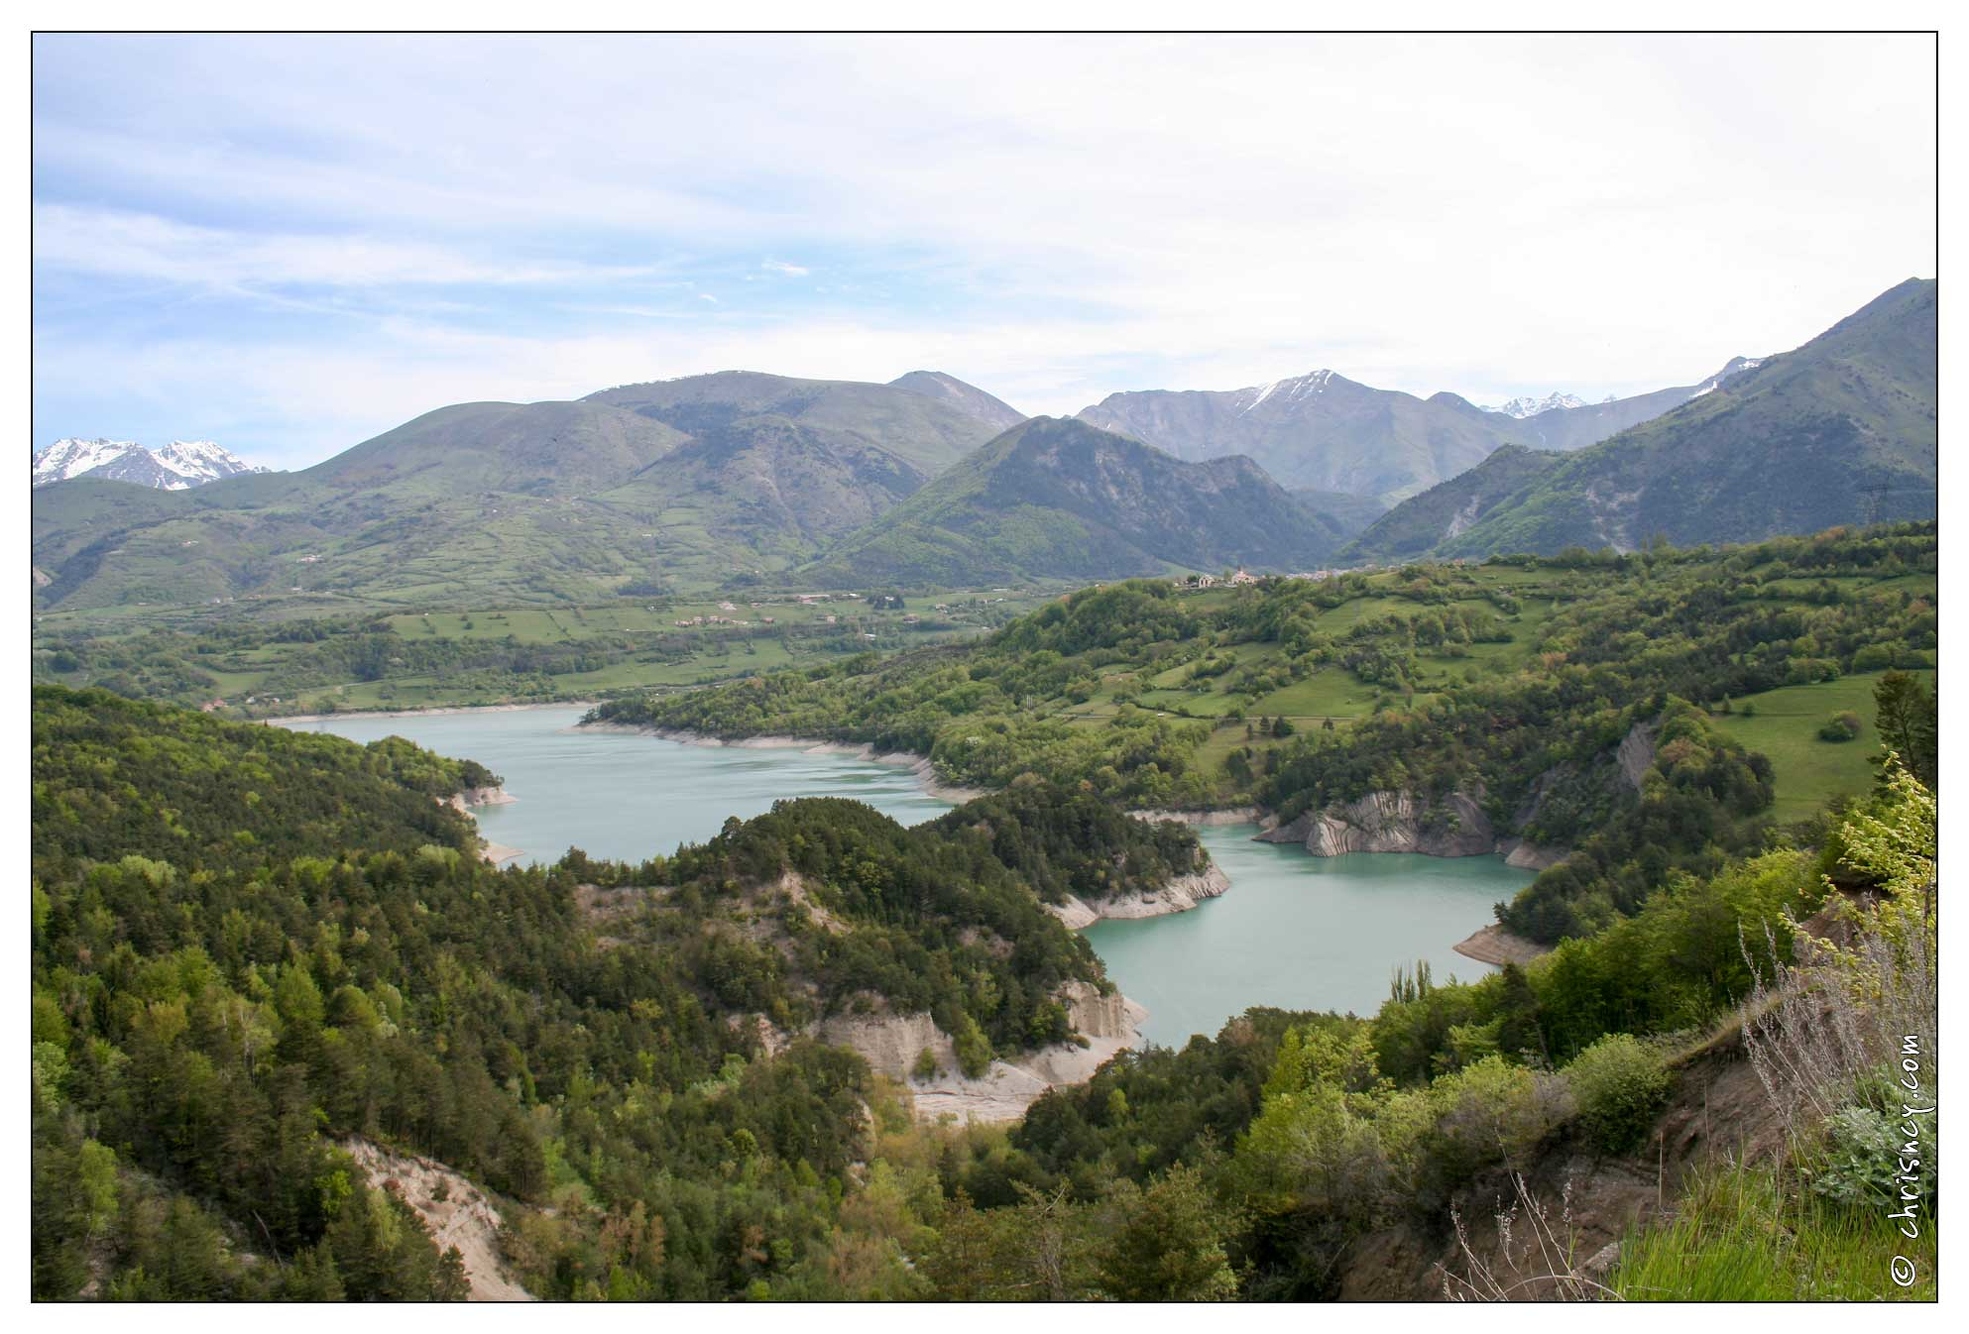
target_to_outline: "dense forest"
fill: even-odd
[[[1704,1060],[1733,1045],[1807,1044],[1835,1011],[1862,1037],[1812,1065],[1809,1087],[1773,1085],[1773,1105],[1812,1102],[1778,1159],[1705,1168],[1683,1223],[1638,1234],[1607,1290],[1648,1297],[1657,1271],[1688,1284],[1758,1281],[1760,1295],[1883,1295],[1881,1239],[1860,1227],[1896,1189],[1867,1157],[1893,1110],[1873,1025],[1932,1037],[1933,790],[1890,759],[1873,794],[1819,822],[1819,839],[1681,874],[1608,928],[1469,985],[1404,974],[1374,1017],[1249,1012],[1212,1039],[1121,1055],[1086,1084],[1050,1092],[1011,1130],[925,1126],[859,1056],[799,1035],[812,1017],[873,1006],[933,1013],[969,1061],[1070,1037],[1054,995],[1064,980],[1102,983],[1098,962],[1041,901],[1197,864],[1188,831],[1125,820],[1092,795],[1031,780],[907,831],[856,802],[797,801],[643,866],[596,863],[574,850],[555,867],[496,871],[479,861],[470,823],[434,797],[478,774],[394,740],[366,747],[89,693],[44,687],[35,692],[33,950],[33,1276],[42,1298],[447,1298],[465,1293],[464,1270],[387,1182],[373,1187],[350,1155],[357,1138],[434,1156],[496,1194],[507,1262],[534,1295],[579,1298],[1298,1298],[1336,1296],[1360,1248],[1389,1233],[1442,1238],[1489,1182],[1565,1151],[1610,1158],[1637,1151]],[[1818,950],[1807,1002],[1787,1008],[1768,986],[1803,950]],[[1883,689],[1879,714],[1910,704]]]

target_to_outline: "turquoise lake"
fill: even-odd
[[[1295,847],[1253,843],[1251,825],[1204,828],[1202,840],[1233,883],[1230,891],[1190,912],[1142,920],[1098,923],[1085,932],[1120,989],[1150,1010],[1143,1032],[1156,1043],[1180,1046],[1194,1033],[1215,1034],[1228,1019],[1254,1005],[1370,1012],[1385,999],[1394,968],[1426,959],[1436,978],[1479,976],[1490,969],[1454,953],[1451,946],[1492,919],[1491,908],[1532,879],[1492,857],[1446,859],[1390,854],[1316,858]],[[643,735],[575,730],[582,708],[552,708],[339,719],[290,725],[366,742],[397,734],[445,755],[475,759],[503,776],[514,803],[474,810],[485,839],[523,850],[522,862],[553,862],[574,846],[593,857],[636,861],[714,836],[727,817],[759,815],[780,798],[835,795],[863,801],[907,825],[934,818],[951,807],[923,792],[908,769],[853,757],[783,749],[693,746]]]

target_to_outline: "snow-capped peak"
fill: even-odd
[[[213,441],[173,441],[154,452],[154,457],[166,468],[194,482],[209,481],[242,473],[268,470],[249,465]]]
[[[248,464],[212,441],[173,441],[154,452],[133,441],[66,438],[33,455],[33,486],[38,487],[87,475],[168,490],[181,490],[243,473],[269,471]]]
[[[1484,407],[1484,411],[1504,414],[1516,419],[1524,419],[1552,410],[1577,408],[1587,406],[1586,401],[1574,394],[1556,391],[1541,399],[1524,396],[1514,398],[1503,404]]]
[[[98,439],[63,438],[33,456],[33,477],[35,485],[72,478],[112,464],[143,448],[135,442]]]
[[[1310,393],[1315,394],[1322,392],[1335,374],[1331,369],[1322,368],[1304,376],[1275,381],[1267,385],[1250,387],[1239,392],[1253,396],[1239,408],[1239,416],[1248,413],[1281,391],[1285,391],[1287,401],[1295,401]]]

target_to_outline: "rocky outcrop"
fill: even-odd
[[[1498,840],[1488,818],[1475,800],[1462,792],[1454,793],[1431,806],[1407,790],[1372,792],[1354,802],[1332,804],[1258,836],[1263,842],[1301,842],[1313,855],[1332,856],[1363,852],[1395,852],[1447,857],[1483,855],[1496,851]]]
[[[471,1301],[530,1301],[534,1298],[512,1278],[498,1240],[505,1220],[484,1193],[466,1177],[440,1162],[422,1156],[393,1152],[365,1138],[353,1137],[339,1142],[366,1175],[368,1186],[396,1195],[419,1215],[440,1252],[454,1247],[460,1252]]]
[[[469,808],[487,806],[509,804],[517,800],[505,791],[502,786],[470,787],[452,795],[448,800],[448,804],[461,813],[466,813]]]
[[[1174,878],[1159,887],[1082,904],[1100,919],[1131,920],[1188,911],[1203,901],[1220,896],[1231,888],[1229,877],[1212,864],[1201,871]]]
[[[1656,756],[1655,738],[1659,730],[1658,725],[1650,723],[1636,723],[1621,743],[1615,756],[1622,779],[1635,793],[1640,792],[1644,775],[1653,764]]]
[[[1197,827],[1209,827],[1258,822],[1262,816],[1255,806],[1211,810],[1163,810],[1159,809],[1133,810],[1128,813],[1139,819],[1152,822],[1181,823]]]
[[[1117,992],[1103,994],[1092,983],[1076,980],[1063,984],[1055,997],[1066,1005],[1069,1021],[1073,1029],[1089,1039],[1124,1039],[1132,1041],[1136,1037],[1139,1024],[1146,1012],[1141,1006]]]
[[[1502,854],[1507,865],[1516,868],[1543,872],[1571,855],[1571,848],[1537,845],[1523,839],[1509,838],[1500,841],[1496,850]]]
[[[1102,919],[1100,914],[1077,897],[1069,895],[1062,904],[1043,904],[1046,910],[1054,914],[1070,930],[1080,930]]]
[[[820,1022],[815,1035],[822,1043],[852,1049],[867,1061],[871,1069],[896,1079],[907,1078],[926,1048],[943,1068],[956,1068],[953,1040],[938,1028],[928,1013],[909,1014],[835,1015]]]
[[[1482,928],[1454,946],[1455,952],[1477,961],[1500,967],[1507,963],[1526,964],[1550,952],[1552,948],[1509,933],[1500,925],[1492,924]]]
[[[1083,1082],[1121,1050],[1140,1045],[1139,1025],[1148,1013],[1142,1006],[1117,993],[1104,995],[1089,982],[1068,982],[1055,995],[1067,1008],[1070,1022],[1081,1040],[1054,1045],[1007,1060],[994,1060],[979,1078],[965,1077],[958,1064],[953,1039],[938,1028],[928,1013],[840,1015],[822,1021],[813,1032],[820,1041],[856,1050],[875,1071],[908,1084],[919,1118],[933,1121],[948,1115],[960,1121],[997,1122],[1022,1118],[1027,1107],[1054,1086]],[[927,1050],[937,1069],[928,1078],[917,1078],[920,1059]]]
[[[1202,870],[1174,878],[1157,887],[1096,900],[1085,900],[1070,896],[1060,905],[1043,905],[1071,930],[1080,930],[1101,920],[1132,920],[1189,911],[1203,901],[1220,896],[1232,887],[1229,879],[1216,865],[1208,865]]]

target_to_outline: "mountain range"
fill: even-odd
[[[131,483],[166,490],[182,490],[243,473],[266,472],[266,468],[253,466],[211,441],[172,441],[154,452],[133,441],[65,438],[33,454],[33,486],[37,488],[84,476]]]
[[[1549,398],[1493,412],[1447,392],[1423,400],[1321,372],[1238,391],[1117,393],[1071,418],[1032,418],[944,372],[916,371],[887,384],[799,379],[738,370],[606,389],[572,402],[463,404],[434,410],[300,473],[245,472],[172,491],[109,481],[129,451],[75,448],[37,458],[33,540],[37,606],[82,609],[131,604],[180,605],[257,595],[361,606],[510,605],[740,586],[974,586],[1026,579],[1068,582],[1242,565],[1257,571],[1586,545],[1631,548],[1660,533],[1678,542],[1734,541],[1935,510],[1935,283],[1910,280],[1796,351],[1755,361],[1740,358],[1698,383],[1588,406]]]
[[[1082,421],[1133,436],[1188,461],[1241,454],[1251,457],[1283,485],[1374,497],[1391,505],[1471,468],[1505,444],[1568,450],[1595,443],[1701,395],[1754,362],[1739,358],[1703,382],[1590,405],[1560,394],[1537,403],[1519,399],[1499,410],[1484,409],[1453,393],[1438,393],[1425,400],[1406,393],[1372,388],[1324,369],[1299,377],[1231,391],[1145,391],[1114,394],[1077,414]]]

